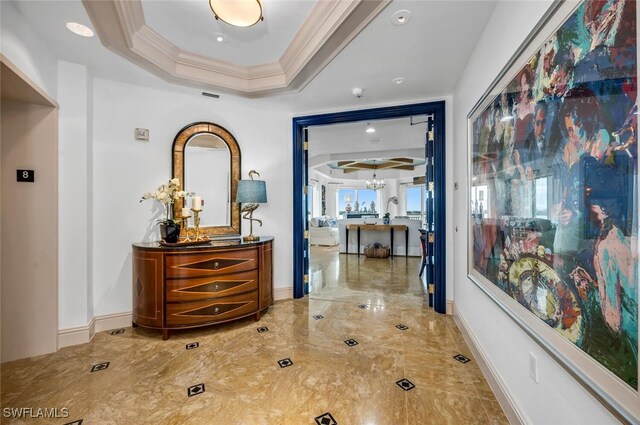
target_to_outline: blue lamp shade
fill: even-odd
[[[236,203],[266,203],[267,201],[266,186],[265,181],[255,180],[239,180],[236,197]]]

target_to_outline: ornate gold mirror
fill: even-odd
[[[234,201],[241,172],[241,156],[239,146],[234,136],[221,126],[206,122],[197,122],[184,127],[176,136],[173,143],[173,177],[180,179],[184,190],[201,198],[203,202],[202,210],[200,214],[200,234],[210,236],[240,234],[240,207]],[[174,217],[181,217],[182,207],[191,207],[191,199],[177,201],[174,205]],[[193,217],[188,220],[189,227],[193,226]]]

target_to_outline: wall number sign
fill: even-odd
[[[17,172],[17,182],[34,182],[35,180],[35,174],[34,170],[22,170],[18,169]]]

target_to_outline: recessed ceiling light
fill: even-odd
[[[222,43],[226,42],[227,38],[225,34],[220,33],[216,33],[215,35],[214,33],[214,38],[217,42]]]
[[[392,84],[393,83],[398,85],[401,84],[406,80],[402,77],[397,77],[392,80]]]
[[[67,22],[66,25],[67,29],[76,34],[85,37],[92,37],[94,34],[93,30],[92,30],[88,27],[82,24],[74,22]]]
[[[376,132],[375,128],[373,128],[368,122],[367,127],[365,131],[369,134],[372,134]]]
[[[403,9],[404,10],[399,10],[394,13],[393,12],[392,18],[391,20],[394,25],[403,25],[407,23],[411,20],[411,13],[409,10]]]

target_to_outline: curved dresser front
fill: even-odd
[[[162,330],[163,339],[168,339],[169,330],[193,328],[229,321],[252,315],[258,320],[265,309],[273,303],[272,237],[262,237],[258,242],[244,242],[240,239],[213,240],[210,244],[187,247],[165,247],[156,242],[133,244],[133,325]]]

